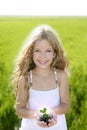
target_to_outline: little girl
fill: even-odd
[[[51,27],[50,27],[46,25],[42,25],[38,27],[31,33],[31,35],[28,39],[18,59],[14,70],[13,76],[13,80],[17,89],[16,90],[16,111],[19,117],[23,118],[22,119],[20,130],[67,130],[66,120],[65,117],[65,113],[68,112],[70,105],[69,93],[68,82],[68,77],[66,71],[69,65],[68,62],[67,58],[65,57],[63,49],[62,49],[60,41],[58,37]],[[48,123],[39,119],[40,110],[44,108],[48,110],[48,114],[50,113],[52,114],[52,118],[48,120]]]

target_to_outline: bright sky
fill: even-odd
[[[0,15],[23,15],[27,16],[25,15],[32,16],[87,16],[87,0],[0,0]]]

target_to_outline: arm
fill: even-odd
[[[34,118],[35,112],[35,111],[31,110],[33,111],[29,110],[26,106],[27,102],[27,95],[26,97],[27,89],[26,92],[24,87],[25,85],[25,81],[24,77],[20,77],[18,83],[17,95],[16,100],[16,106],[15,104],[16,111],[18,116],[22,118]]]
[[[69,94],[68,81],[68,77],[66,73],[67,72],[62,71],[57,73],[59,74],[58,78],[59,77],[60,84],[59,88],[60,87],[59,91],[60,89],[60,105],[57,107],[53,108],[54,112],[58,115],[59,114],[64,114],[68,112],[70,107],[70,99]]]

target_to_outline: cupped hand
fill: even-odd
[[[38,118],[36,122],[37,122],[37,123],[40,127],[45,128],[50,127],[56,125],[57,121],[57,116],[53,115],[51,119],[48,120],[48,123],[44,121],[40,121],[39,118]]]
[[[40,127],[44,128],[48,127],[47,123],[43,121],[37,121],[37,123]]]
[[[57,116],[53,116],[53,118],[51,119],[49,119],[48,127],[50,127],[57,124]]]

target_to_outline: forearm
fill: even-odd
[[[19,117],[24,118],[35,118],[35,115],[36,111],[34,110],[30,110],[26,108],[18,108],[20,109],[16,109],[16,112]]]
[[[58,106],[53,108],[53,112],[54,111],[56,115],[62,114],[66,114],[69,110],[70,106],[70,104],[62,103]]]

